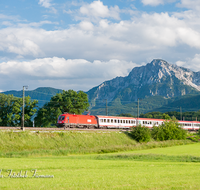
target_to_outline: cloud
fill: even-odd
[[[52,6],[51,1],[53,0],[39,0],[39,3],[37,3],[43,7],[50,9],[53,13],[57,13],[57,10]]]
[[[85,4],[81,6],[79,10],[79,14],[82,15],[78,18],[84,19],[85,17],[90,18],[90,20],[94,21],[98,20],[102,18],[110,18],[118,20],[120,19],[119,12],[120,14],[120,10],[118,6],[116,6],[108,8],[108,6],[103,5],[103,2],[99,1],[94,1],[90,4]],[[81,18],[81,16],[86,16],[83,18]]]
[[[12,61],[4,62],[0,63],[0,77],[1,81],[5,84],[9,84],[8,81],[13,80],[13,83],[10,82],[9,89],[19,88],[24,85],[24,82],[30,86],[30,88],[38,87],[38,85],[43,86],[47,85],[46,82],[51,83],[52,87],[63,89],[69,89],[73,83],[75,90],[86,90],[86,91],[95,86],[98,85],[106,80],[109,80],[118,76],[126,76],[130,71],[136,64],[129,62],[117,60],[103,61],[96,60],[92,62],[82,59],[67,59],[55,57],[52,58],[36,59],[28,62],[26,61],[21,62],[19,61]],[[18,79],[16,83],[14,79]],[[85,83],[83,86],[83,82]]]
[[[93,22],[85,20],[71,26],[67,29],[47,30],[31,27],[31,25],[22,25],[17,28],[9,27],[0,30],[0,51],[7,53],[17,54],[15,56],[22,56],[27,59],[30,58],[42,58],[55,56],[56,57],[63,57],[67,59],[85,59],[91,61],[96,59],[103,60],[119,59],[120,60],[136,60],[137,55],[149,56],[150,53],[155,58],[160,54],[165,55],[169,54],[171,48],[177,48],[175,53],[183,46],[187,46],[187,48],[195,48],[194,50],[199,51],[200,47],[200,34],[196,20],[195,23],[189,22],[187,17],[187,23],[184,19],[180,19],[175,15],[170,15],[167,13],[156,13],[150,14],[144,13],[139,16],[135,16],[130,20],[117,22],[115,23],[107,19],[100,19],[98,23],[94,24]],[[185,56],[185,52],[180,52],[180,49],[178,54],[182,53],[183,57]],[[45,21],[37,24],[45,24]],[[140,62],[145,61],[140,58]]]
[[[181,0],[181,2],[177,4],[177,6],[189,9],[198,10],[200,10],[200,1],[198,0]]]
[[[176,0],[142,0],[142,3],[145,5],[155,6],[162,5],[169,3],[172,3],[178,1]]]
[[[188,68],[196,72],[200,71],[200,54],[194,54],[196,55],[192,58],[189,58],[185,61],[178,61],[175,63],[179,66],[183,67]]]
[[[160,4],[164,4],[164,1],[162,0],[142,0],[142,2],[145,6],[146,5],[156,6]]]
[[[51,0],[39,0],[39,4],[44,7],[46,8],[50,8],[51,6],[51,2],[50,4]]]

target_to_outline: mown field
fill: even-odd
[[[188,141],[172,141],[159,143],[154,142],[139,144],[123,133],[80,133],[64,134],[42,133],[28,133],[0,132],[1,145],[0,150],[1,155],[0,162],[0,189],[200,189],[200,143],[192,143]],[[109,151],[113,153],[106,153],[104,153]],[[48,178],[40,178],[45,176]],[[66,142],[69,145],[66,147]]]

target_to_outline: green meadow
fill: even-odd
[[[200,143],[193,143],[190,141],[179,141],[157,142],[144,143],[140,144],[129,138],[126,134],[117,132],[104,132],[100,133],[90,132],[51,133],[7,132],[0,132],[1,141],[0,154],[0,189],[200,189]]]

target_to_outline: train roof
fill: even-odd
[[[132,117],[116,116],[107,116],[97,115],[95,116],[99,118],[103,118],[116,119],[137,119]]]

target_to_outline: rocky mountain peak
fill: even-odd
[[[94,100],[99,99],[107,99],[108,101],[112,101],[117,98],[123,100],[135,101],[139,98],[143,98],[149,96],[162,95],[160,96],[168,97],[181,96],[186,94],[197,93],[200,89],[200,73],[196,73],[188,69],[171,64],[164,60],[160,59],[155,59],[150,63],[146,64],[145,66],[137,67],[133,68],[129,75],[125,77],[117,77],[109,81],[104,82],[99,86],[88,91],[89,98]]]

